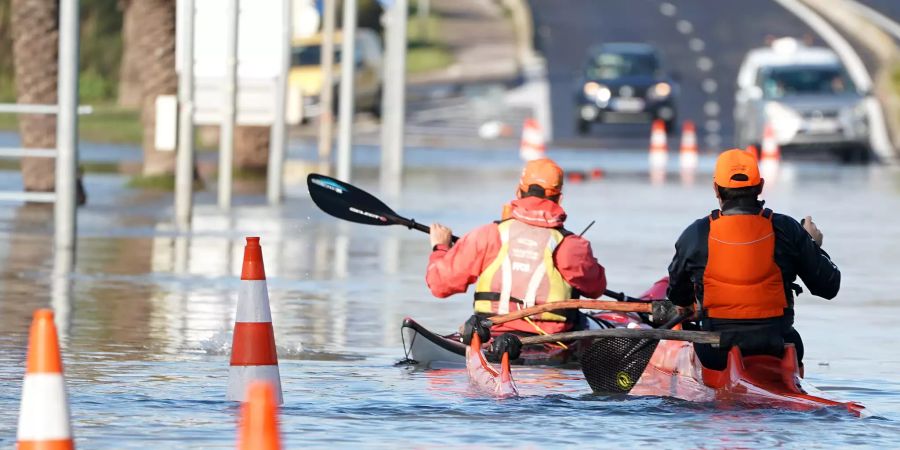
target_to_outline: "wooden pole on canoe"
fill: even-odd
[[[485,320],[484,325],[488,327],[505,323],[545,312],[568,309],[586,309],[622,312],[652,313],[652,302],[627,302],[611,301],[589,300],[572,300],[568,301],[548,303],[527,308],[504,315],[493,316]]]
[[[571,341],[588,338],[623,338],[669,340],[684,341],[719,346],[721,334],[716,332],[639,328],[613,328],[609,329],[588,330],[527,337],[519,339],[523,345],[529,345],[564,341]]]

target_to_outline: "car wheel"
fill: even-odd
[[[577,131],[579,135],[584,136],[590,133],[591,123],[582,119],[578,119],[577,124]]]
[[[869,162],[871,157],[871,152],[869,147],[865,145],[861,145],[857,146],[853,146],[843,149],[840,154],[840,158],[843,163],[849,164],[853,164],[857,163],[861,164],[865,164]]]

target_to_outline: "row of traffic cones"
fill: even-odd
[[[652,123],[649,150],[649,162],[651,170],[665,170],[668,163],[668,146],[665,126],[663,120],[656,120]],[[696,170],[698,163],[698,150],[696,129],[693,121],[685,121],[683,125],[679,150],[680,168],[684,171],[691,171]],[[764,129],[763,138],[761,143],[762,149],[761,154],[754,145],[748,146],[747,151],[753,153],[763,166],[777,166],[780,160],[780,150],[774,129],[771,124],[767,124]]]
[[[277,422],[277,405],[283,404],[283,399],[261,248],[258,237],[248,237],[245,249],[233,339],[227,396],[229,400],[247,402],[243,405],[238,446],[241,450],[268,450],[281,448]],[[68,450],[74,448],[71,420],[63,373],[63,367],[56,328],[53,319],[53,310],[40,308],[34,314],[30,331],[27,357],[18,424],[18,450]]]

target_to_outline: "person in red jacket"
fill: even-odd
[[[551,159],[540,159],[526,163],[517,191],[517,199],[512,202],[508,218],[482,226],[463,236],[451,247],[452,230],[438,223],[432,224],[430,233],[433,249],[427,269],[426,282],[434,296],[442,298],[467,291],[468,285],[475,284],[474,307],[477,316],[503,314],[541,304],[564,301],[583,295],[592,298],[601,296],[606,288],[605,270],[595,258],[589,241],[563,228],[566,213],[559,204],[562,193],[563,172]],[[507,332],[542,333],[550,334],[579,328],[580,316],[573,310],[553,311],[529,318],[494,326],[491,331],[494,336]]]

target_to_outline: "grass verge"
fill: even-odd
[[[143,130],[140,120],[140,110],[126,109],[110,104],[93,105],[94,110],[92,114],[79,116],[79,138],[93,142],[119,144],[139,144],[142,139]],[[14,114],[0,114],[0,130],[11,131],[18,131],[18,117]]]
[[[441,16],[430,14],[424,22],[417,17],[415,12],[411,12],[408,18],[407,25],[408,34],[407,39],[407,73],[416,74],[443,69],[453,64],[455,58],[441,39]]]

